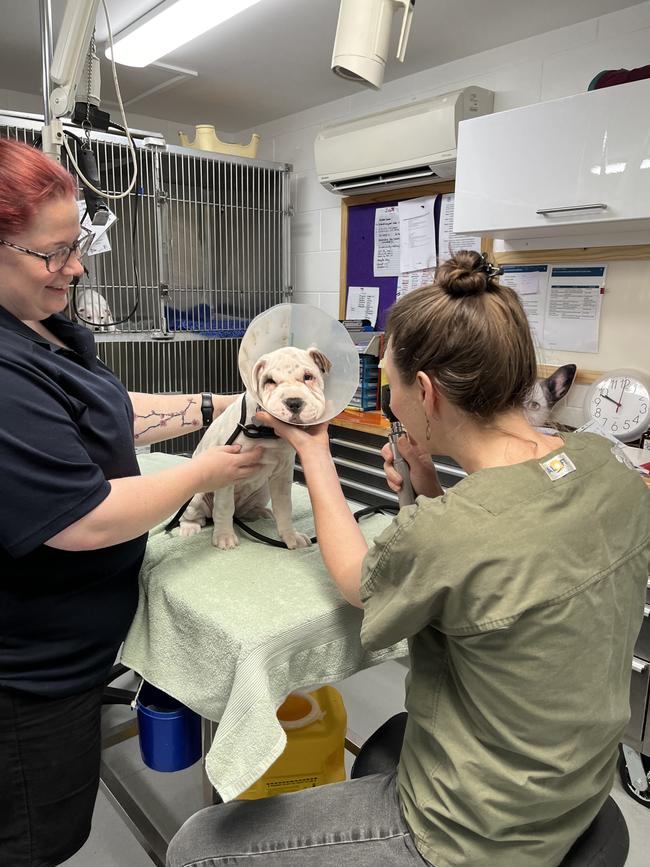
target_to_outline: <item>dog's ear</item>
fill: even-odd
[[[331,369],[332,365],[329,359],[319,350],[315,347],[311,347],[306,351],[323,374],[327,374]]]
[[[268,363],[268,359],[266,355],[262,355],[254,365],[251,372],[252,387],[258,395],[261,393],[261,379]]]
[[[555,404],[567,394],[571,387],[575,378],[577,369],[576,364],[567,364],[558,368],[548,377],[543,381],[549,397],[551,405]]]

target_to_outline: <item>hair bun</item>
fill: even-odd
[[[483,269],[479,268],[482,264],[481,255],[473,251],[458,251],[455,255],[438,267],[436,275],[436,282],[445,293],[452,297],[461,297],[479,294],[486,291],[488,279],[487,275]]]
[[[493,291],[498,285],[493,279],[504,272],[501,269],[489,262],[485,254],[480,254],[475,251],[462,250],[440,265],[436,274],[436,284],[450,297],[462,297],[480,294],[487,291]]]

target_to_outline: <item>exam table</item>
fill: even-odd
[[[141,574],[138,608],[122,651],[122,664],[198,713],[203,721],[204,803],[214,803],[214,789],[224,801],[237,797],[266,771],[284,749],[287,736],[276,718],[276,710],[290,692],[342,680],[361,669],[408,654],[405,641],[381,651],[367,652],[358,639],[363,612],[345,602],[327,573],[317,546],[293,551],[262,545],[239,532],[240,548],[222,553],[211,546],[211,527],[194,537],[180,538],[177,530],[168,535],[161,524],[150,535]],[[163,866],[167,843],[110,768],[103,753],[101,774],[102,788],[155,863]],[[296,529],[313,535],[313,520],[307,492],[301,485],[293,485],[293,510]],[[143,474],[171,466],[188,458],[158,453],[138,455]],[[138,733],[135,719],[104,733],[104,749]],[[370,541],[391,519],[383,514],[364,518],[361,529]],[[273,521],[256,521],[255,528],[268,535],[275,535]]]

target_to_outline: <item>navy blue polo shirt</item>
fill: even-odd
[[[134,615],[138,596],[138,578],[147,536],[98,550],[71,552],[50,548],[43,543],[90,512],[110,494],[109,479],[139,475],[133,442],[133,409],[126,389],[97,356],[93,334],[58,313],[42,323],[69,348],[64,349],[49,342],[0,307],[0,394],[2,398],[0,426],[0,685],[41,695],[64,696],[87,690],[104,681]]]

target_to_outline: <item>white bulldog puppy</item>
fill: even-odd
[[[233,442],[241,444],[242,451],[260,445],[264,451],[260,473],[210,494],[195,494],[180,519],[180,534],[186,537],[200,532],[211,513],[214,524],[212,542],[217,549],[226,550],[237,547],[239,543],[232,524],[235,515],[243,521],[252,521],[261,517],[274,517],[280,537],[290,550],[311,545],[308,537],[294,529],[292,522],[291,492],[295,452],[284,439],[245,435],[244,428],[250,425],[258,405],[258,398],[248,391],[230,405],[209,427],[195,451],[195,455],[207,448],[226,444],[235,430],[241,428]],[[314,423],[323,416],[325,408],[324,378],[332,367],[330,361],[315,347],[307,350],[285,347],[262,356],[251,370],[252,387],[267,410],[283,421],[298,424]],[[247,411],[242,425],[242,403]],[[272,511],[266,508],[270,498]]]

